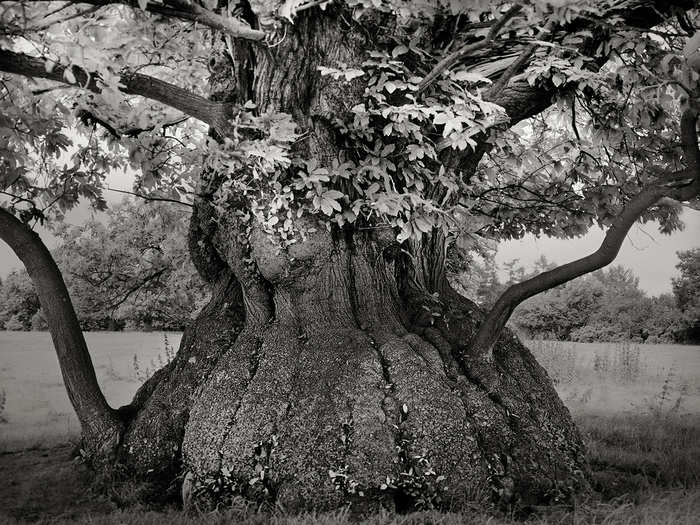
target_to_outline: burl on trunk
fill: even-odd
[[[259,226],[242,223],[234,211],[224,214],[207,200],[226,177],[212,172],[203,178],[192,224],[192,255],[202,275],[213,284],[214,298],[185,336],[176,360],[143,387],[127,411],[133,418],[122,444],[123,459],[136,470],[155,475],[185,473],[184,496],[193,504],[208,506],[238,494],[250,499],[272,501],[290,509],[333,508],[353,502],[402,510],[436,506],[458,508],[470,501],[493,497],[505,502],[542,502],[563,499],[586,486],[587,468],[580,436],[545,372],[517,339],[506,331],[494,349],[493,359],[471,358],[469,344],[483,316],[478,307],[452,290],[443,275],[445,240],[438,231],[398,247],[391,231],[347,227],[330,229],[307,215],[296,221],[309,234],[283,250]],[[360,65],[379,33],[361,28],[330,6],[322,17],[300,16],[278,47],[255,54],[241,43],[235,50],[237,58],[223,84],[213,85],[214,97],[255,101],[259,111],[288,112],[305,132],[297,151],[323,165],[337,157],[342,147],[329,117],[344,112],[362,100],[363,84],[337,82],[317,74],[317,67],[328,64]]]

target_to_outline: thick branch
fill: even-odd
[[[68,395],[80,421],[87,447],[93,453],[112,451],[120,439],[122,425],[116,413],[107,403],[97,381],[93,365],[68,292],[60,272],[52,256],[37,234],[6,210],[0,206],[0,238],[7,243],[24,264],[35,287],[50,330]]]
[[[504,108],[509,118],[509,123],[511,127],[525,119],[533,117],[549,107],[557,89],[551,84],[532,86],[523,79],[515,80],[514,77],[518,70],[526,69],[535,48],[531,46],[523,49],[518,58],[503,68],[499,77],[483,98]],[[627,25],[642,30],[648,29],[663,22],[668,17],[673,16],[677,12],[695,8],[695,2],[688,0],[654,0],[649,2],[629,3],[622,3],[609,12],[609,16],[620,16]],[[442,153],[444,162],[453,167],[460,167],[467,176],[475,170],[483,155],[492,147],[487,141],[488,133],[483,133],[473,138],[479,143],[475,151],[448,151]],[[581,51],[588,55],[598,47],[599,41],[591,40],[583,45]],[[542,30],[543,33],[555,32],[563,28],[547,23]],[[577,21],[578,29],[584,29],[591,24],[589,20],[582,19]],[[598,57],[599,67],[605,61],[606,57]],[[483,44],[487,39],[475,43]],[[444,147],[446,141],[439,146]]]
[[[251,28],[246,22],[233,17],[225,17],[199,5],[193,1],[179,0],[165,0],[161,3],[153,2],[147,2],[145,11],[167,17],[196,22],[224,33],[232,37],[255,41],[263,41],[267,36],[265,32]],[[139,0],[77,0],[75,4],[87,4],[100,7],[109,5],[120,4],[139,9]],[[51,0],[31,0],[35,1],[44,2]]]
[[[499,298],[472,341],[471,350],[475,357],[487,360],[491,358],[492,349],[515,308],[526,299],[608,265],[615,259],[627,234],[632,226],[648,208],[657,203],[661,199],[667,197],[677,200],[686,201],[696,198],[700,193],[700,166],[697,161],[700,156],[696,131],[697,113],[692,110],[685,110],[681,122],[681,137],[688,168],[665,179],[659,180],[645,188],[629,201],[610,226],[599,248],[592,254],[538,275],[508,288]]]
[[[224,130],[238,109],[231,103],[214,102],[175,85],[146,75],[126,72],[120,77],[120,90],[126,94],[143,96],[169,106],[195,118],[218,130]],[[35,78],[42,78],[83,88],[98,94],[102,93],[103,87],[98,74],[85,71],[76,67],[71,67],[70,71],[76,82],[70,82],[64,74],[68,68],[62,65],[57,65],[45,59],[3,49],[0,49],[0,71]]]
[[[434,82],[443,72],[456,64],[463,58],[474,52],[488,47],[498,35],[500,31],[510,19],[514,17],[523,7],[519,5],[514,5],[497,21],[491,27],[487,35],[484,39],[474,43],[465,45],[460,48],[443,59],[437,64],[423,80],[418,87],[418,93],[422,92]]]

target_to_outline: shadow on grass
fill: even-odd
[[[700,511],[700,416],[667,415],[663,417],[631,414],[611,416],[579,415],[576,419],[587,442],[596,494],[572,507],[549,507],[535,509],[526,522],[544,524],[697,524]],[[216,523],[319,525],[342,525],[354,522],[350,511],[290,516],[280,510],[262,512],[241,502],[232,508],[211,514],[187,515],[174,508],[154,509],[143,504],[143,494],[138,485],[115,482],[111,485],[103,480],[97,487],[84,467],[71,458],[70,446],[0,455],[0,521],[9,524],[33,521],[106,525],[156,524],[193,525]],[[459,514],[451,513],[425,512],[406,515],[380,513],[365,519],[362,523],[377,524],[500,524],[523,523],[496,509],[475,506],[473,510]]]

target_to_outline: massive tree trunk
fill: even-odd
[[[193,220],[191,250],[197,267],[215,289],[214,298],[185,336],[175,361],[145,384],[130,407],[123,408],[133,418],[121,447],[126,464],[145,475],[185,474],[185,498],[199,505],[215,504],[237,493],[250,499],[271,501],[290,509],[337,507],[352,502],[402,510],[431,505],[459,508],[472,500],[493,497],[507,503],[537,503],[564,499],[587,486],[585,454],[580,436],[545,371],[515,337],[506,331],[495,347],[492,360],[471,359],[469,344],[483,316],[478,307],[449,288],[444,271],[445,239],[436,232],[399,249],[392,234],[380,234],[381,230],[328,229],[306,215],[297,225],[317,228],[313,234],[282,250],[258,227],[240,223],[236,213],[221,214],[206,200],[226,176],[210,174],[202,182]],[[236,92],[230,98],[253,98],[261,111],[289,112],[306,135],[299,151],[323,165],[336,158],[340,147],[327,115],[346,112],[362,98],[362,83],[345,84],[318,77],[318,65],[358,65],[391,18],[377,19],[377,31],[361,28],[330,6],[325,13],[299,17],[278,46],[256,54],[251,83],[237,70]],[[479,158],[463,160],[474,171]]]

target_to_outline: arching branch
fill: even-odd
[[[610,226],[599,248],[590,255],[539,274],[532,278],[509,287],[499,298],[480,327],[471,344],[472,355],[478,359],[490,360],[493,347],[515,308],[526,299],[608,265],[615,259],[627,234],[632,226],[648,208],[654,205],[664,198],[686,201],[696,198],[700,193],[700,152],[697,139],[696,126],[698,115],[693,109],[685,109],[681,121],[681,140],[687,165],[686,169],[656,180],[631,199]]]
[[[180,87],[147,75],[127,72],[122,74],[120,79],[121,91],[126,94],[142,96],[169,106],[201,121],[218,130],[226,129],[229,121],[238,111],[238,107],[231,103],[214,102]],[[41,78],[72,85],[100,94],[103,90],[99,75],[93,72],[87,72],[77,67],[71,67],[70,72],[75,81],[71,82],[66,78],[65,73],[68,67],[61,65],[56,65],[48,60],[0,48],[0,71],[35,78]]]
[[[164,197],[153,196],[141,194],[133,192],[111,188],[106,188],[110,191],[130,195],[134,196],[149,202],[167,202],[182,205],[190,208],[194,208],[194,204],[175,199],[168,198]]]

